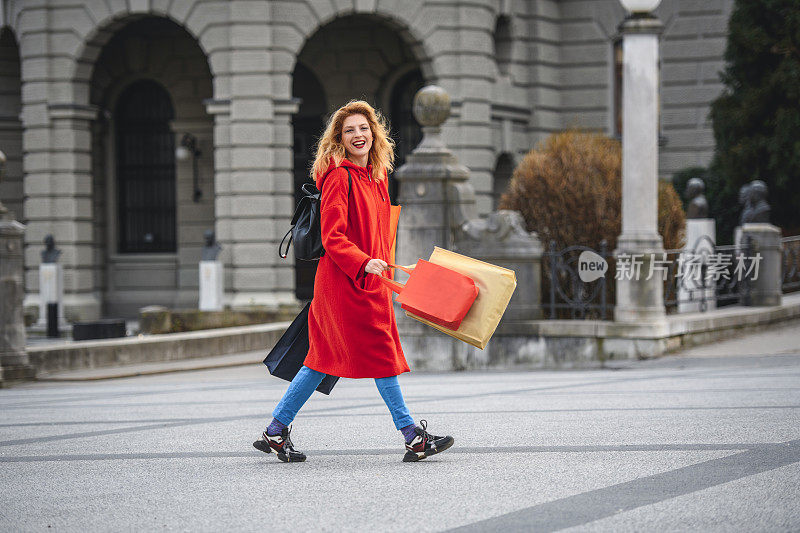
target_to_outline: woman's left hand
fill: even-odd
[[[379,275],[385,270],[388,270],[389,268],[388,264],[384,261],[380,259],[371,259],[365,267],[365,272],[374,274]]]

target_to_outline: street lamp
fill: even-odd
[[[663,242],[657,228],[658,136],[659,75],[659,38],[664,26],[651,12],[659,5],[659,0],[620,0],[623,6],[630,14],[619,27],[622,38],[623,55],[622,156],[622,225],[615,252],[619,269],[629,262],[632,269],[638,263],[638,275],[621,276],[616,285],[617,302],[615,309],[615,320],[631,322],[658,322],[664,320],[663,281],[655,262],[663,259]]]
[[[629,12],[633,14],[642,13],[649,13],[656,9],[660,3],[661,0],[620,0],[624,8]]]
[[[189,133],[185,133],[182,138],[180,144],[175,151],[175,156],[178,161],[187,161],[191,156],[193,165],[193,201],[197,203],[202,196],[202,192],[199,187],[198,160],[202,153],[197,146],[198,142],[197,138],[193,135]]]

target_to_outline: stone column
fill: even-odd
[[[175,265],[176,271],[175,308],[191,308],[196,305],[199,290],[197,252],[203,246],[199,228],[214,223],[214,206],[215,200],[213,160],[214,156],[213,121],[208,119],[190,119],[186,120],[174,120],[169,124],[174,134],[174,147],[180,147],[184,134],[192,134],[196,139],[198,148],[201,152],[197,160],[198,183],[201,196],[194,202],[194,155],[183,161],[176,159],[176,224],[178,229]],[[207,108],[216,109],[208,104]]]
[[[0,202],[0,387],[3,381],[18,379],[34,378],[35,372],[30,364],[25,348],[26,337],[23,313],[23,239],[25,227],[10,217],[4,206]]]
[[[47,234],[53,234],[64,253],[61,260],[64,274],[64,313],[68,321],[95,320],[101,315],[101,296],[95,278],[97,263],[93,248],[93,229],[94,219],[91,156],[91,125],[98,115],[98,108],[71,103],[49,104],[42,114],[32,112],[25,125],[24,147],[26,238],[26,288],[28,292],[26,305],[39,306],[38,272],[42,238]]]
[[[227,99],[209,99],[204,102],[208,114],[214,117],[214,188],[213,193],[215,205],[215,235],[223,250],[220,255],[220,260],[223,264],[225,274],[223,278],[223,296],[224,304],[229,304],[233,298],[231,274],[232,258],[230,250],[234,238],[233,217],[230,206],[231,200],[231,156],[230,117],[231,101]]]
[[[780,228],[768,223],[747,223],[742,226],[742,244],[750,242],[748,257],[760,254],[761,258],[758,265],[758,270],[753,269],[753,273],[747,276],[748,289],[745,294],[744,305],[755,306],[773,306],[782,305],[782,248]]]
[[[659,75],[658,71],[659,35],[663,27],[659,20],[649,15],[639,15],[628,18],[619,28],[623,36],[623,98],[622,173],[622,229],[615,253],[618,257],[642,254],[641,276],[617,281],[615,319],[619,321],[659,321],[665,317],[663,298],[663,280],[657,273],[647,280],[652,258],[661,259],[663,252],[663,242],[657,231],[657,200]]]
[[[401,222],[398,231],[397,261],[401,264],[410,264],[421,258],[428,258],[436,245],[452,250],[456,230],[463,222],[476,218],[474,191],[469,184],[469,170],[458,162],[450,150],[445,146],[441,136],[441,127],[450,114],[450,97],[444,90],[436,86],[426,86],[415,95],[413,111],[415,117],[422,127],[423,140],[407,158],[407,162],[394,173],[399,184],[398,203],[402,205]]]
[[[399,185],[398,202],[402,207],[397,239],[397,264],[414,264],[419,258],[428,259],[435,246],[453,250],[456,231],[463,222],[475,218],[475,194],[469,182],[469,170],[460,164],[444,144],[441,135],[441,127],[450,114],[450,97],[441,87],[427,86],[418,92],[414,100],[413,112],[423,131],[423,140],[407,158],[407,162],[394,173]],[[462,344],[407,317],[398,304],[395,309],[404,351],[409,362],[415,369],[440,370],[451,370]],[[401,273],[396,277],[403,281],[408,277]]]

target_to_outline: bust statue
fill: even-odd
[[[691,178],[688,182],[685,192],[685,196],[689,203],[687,209],[687,218],[694,219],[708,218],[708,203],[704,194],[705,186],[703,181],[699,178]]]
[[[760,223],[769,223],[771,209],[766,199],[768,191],[766,183],[761,180],[755,180],[749,183],[748,195],[750,207],[749,216],[745,222]]]
[[[215,261],[217,258],[222,248],[216,241],[214,230],[206,230],[204,233],[204,246],[202,250],[201,261]]]
[[[742,212],[740,218],[739,225],[741,226],[749,221],[751,206],[749,196],[749,189],[751,184],[749,183],[744,185],[740,188],[739,193],[738,199],[739,203],[742,207]]]
[[[45,249],[41,253],[41,263],[56,263],[58,259],[62,252],[55,248],[55,242],[54,238],[52,234],[47,234],[44,239]]]

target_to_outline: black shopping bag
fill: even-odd
[[[309,349],[308,328],[308,317],[310,301],[295,319],[267,356],[263,361],[272,375],[288,381],[292,381],[303,365]],[[328,395],[340,377],[326,375],[316,390]]]

